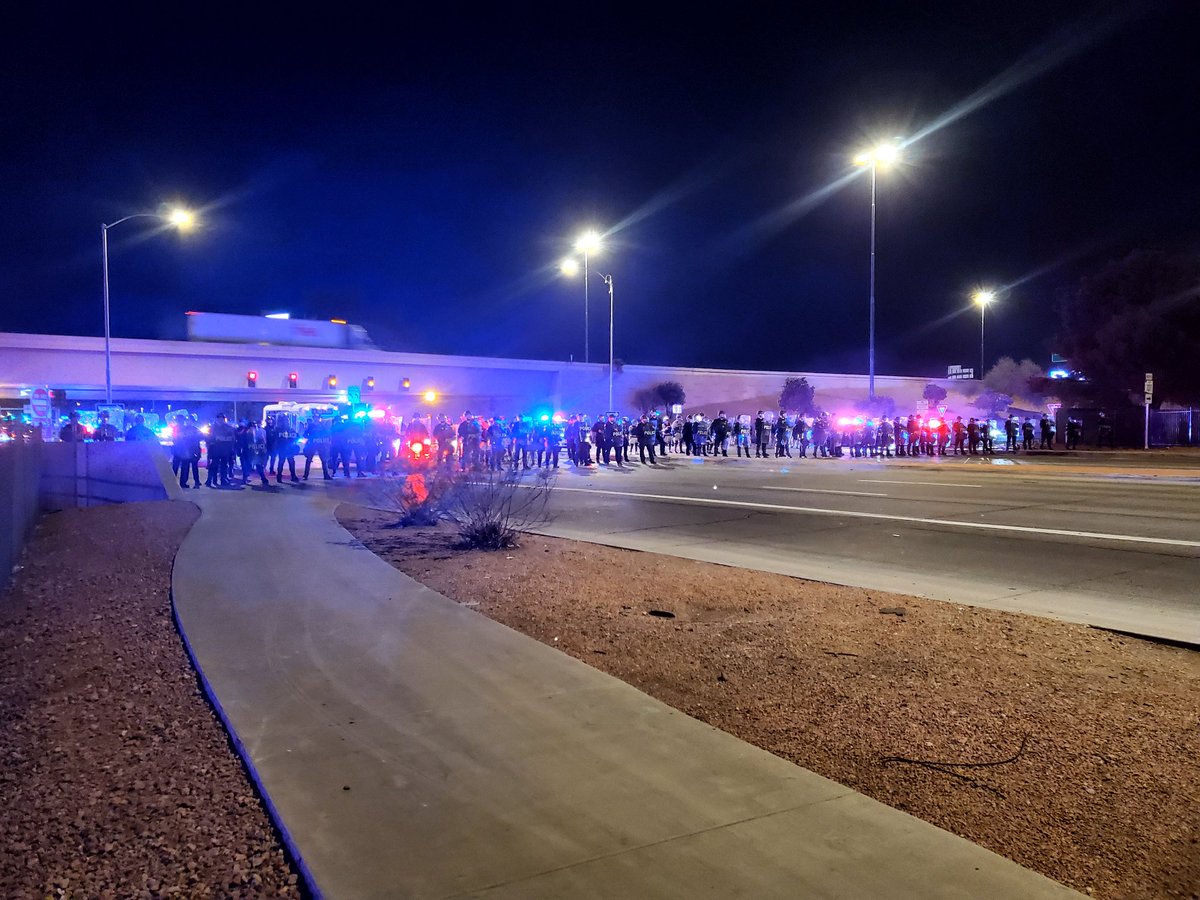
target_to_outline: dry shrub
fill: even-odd
[[[550,474],[540,470],[528,477],[516,472],[487,470],[460,474],[453,487],[447,494],[444,516],[455,524],[460,537],[460,546],[472,549],[502,550],[516,547],[521,535],[549,522],[548,502],[554,483]]]

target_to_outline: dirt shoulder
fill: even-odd
[[[10,590],[0,596],[0,809],[0,895],[5,897],[300,896],[298,882],[221,724],[204,698],[172,619],[169,598],[171,567],[175,553],[199,512],[191,503],[163,501],[66,511],[42,517]]]
[[[1197,897],[1200,889],[1200,654],[1043,619],[555,539],[529,536],[518,550],[495,553],[456,550],[446,529],[389,529],[394,516],[345,503],[338,510],[339,521],[373,551],[410,576],[463,604],[628,682],[691,716],[979,844],[1081,891],[1108,898]]]

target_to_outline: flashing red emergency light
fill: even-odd
[[[418,441],[413,441],[410,445],[410,450],[414,456],[420,456],[424,449],[424,445]]]
[[[288,376],[288,387],[293,389],[298,387],[298,373],[294,372],[290,372]]]
[[[247,387],[251,388],[255,388],[257,384],[258,372],[251,370],[246,373]]]

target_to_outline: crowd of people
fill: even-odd
[[[314,411],[304,419],[292,414],[268,414],[264,423],[243,419],[235,423],[220,412],[204,427],[191,415],[177,415],[171,427],[171,456],[181,487],[201,488],[200,463],[207,456],[204,487],[247,485],[253,477],[263,484],[308,481],[316,461],[323,480],[391,474],[403,468],[424,465],[465,470],[520,471],[558,468],[563,455],[574,467],[652,465],[667,456],[771,458],[878,458],[992,454],[1000,437],[1008,453],[1055,449],[1055,430],[1050,416],[1033,419],[940,418],[922,415],[838,418],[758,411],[756,415],[728,415],[722,410],[715,416],[648,413],[637,416],[575,414],[567,416],[478,416],[467,410],[454,422],[448,414],[390,421],[362,414],[353,416]],[[102,412],[89,436],[94,441],[147,441],[159,439],[139,415],[122,435]],[[63,441],[83,441],[85,432],[74,412],[58,434]],[[1072,450],[1080,438],[1078,423],[1068,420],[1067,448]]]
[[[265,423],[247,420],[231,423],[225,413],[218,413],[211,424],[204,428],[189,416],[177,415],[172,428],[172,468],[179,477],[181,488],[200,488],[199,463],[207,455],[205,486],[214,488],[248,484],[256,476],[264,487],[270,485],[270,475],[281,485],[286,477],[293,483],[308,481],[316,459],[324,480],[332,480],[341,472],[344,477],[364,477],[382,472],[384,464],[397,451],[393,430],[373,419],[361,417],[313,415],[299,423],[290,415],[267,416]],[[298,476],[297,456],[303,460]]]
[[[638,463],[652,465],[665,455],[710,456],[760,458],[905,457],[988,454],[995,452],[993,420],[956,417],[953,421],[916,415],[867,419],[859,417],[833,420],[826,414],[805,416],[759,412],[755,415],[729,416],[722,410],[712,419],[703,414],[669,416],[652,413],[630,418],[610,413],[591,418],[583,414],[534,420],[526,415],[481,417],[466,411],[456,424],[443,414],[430,429],[417,425],[421,437],[430,436],[437,463],[465,468],[512,469],[557,468],[562,449],[573,466],[626,465],[636,456]],[[1038,423],[1009,416],[1002,427],[1007,452],[1054,449],[1054,424],[1045,414]]]

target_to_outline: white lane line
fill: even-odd
[[[577,492],[655,500],[795,513],[906,522],[959,528],[1021,533],[1043,536],[1054,535],[1108,541],[1196,548],[1200,548],[1200,542],[1175,539],[1011,525],[905,516],[890,514],[792,506],[745,501],[724,500],[713,498],[702,498],[556,486],[555,491]]]
[[[760,486],[760,489],[767,490],[797,492],[831,494],[876,497],[889,497],[887,493],[875,492],[846,491],[827,489],[818,489],[798,487],[776,486]]]
[[[886,484],[909,485],[934,486],[949,486],[979,489],[984,485],[962,483],[910,481],[905,480],[891,479],[884,480],[880,479],[857,479],[862,483]]]

